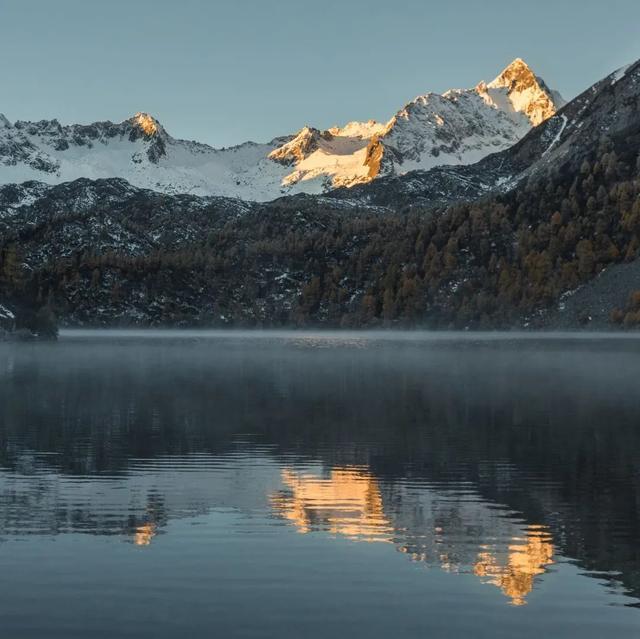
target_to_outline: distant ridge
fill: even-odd
[[[262,144],[250,142],[226,149],[215,149],[205,144],[174,139],[151,114],[139,113],[121,123],[97,122],[93,124],[62,126],[57,120],[13,123],[0,114],[0,184],[17,183],[33,180],[54,184],[77,179],[124,178],[133,185],[166,193],[186,193],[203,196],[214,195],[266,202],[283,195],[299,193],[319,194],[337,187],[348,187],[369,182],[382,176],[401,175],[415,169],[425,170],[442,165],[466,165],[513,145],[531,129],[553,115],[564,103],[521,59],[517,59],[488,84],[482,82],[472,89],[448,91],[442,95],[430,93],[419,96],[399,110],[388,122],[356,122],[322,131],[309,125],[297,133]]]

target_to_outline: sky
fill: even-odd
[[[173,137],[195,139],[220,147],[251,140],[261,142],[296,131],[306,124],[324,129],[353,120],[387,120],[416,94],[475,86],[480,80],[490,81],[513,59],[520,56],[551,86],[570,99],[618,67],[640,58],[640,0],[437,0],[0,0],[0,111],[12,121],[56,118],[64,124],[104,120],[121,121],[141,110],[156,116]]]

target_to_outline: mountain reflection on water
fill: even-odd
[[[499,587],[515,606],[526,604],[526,595],[533,589],[534,577],[545,572],[545,567],[553,563],[553,545],[550,533],[546,527],[533,525],[523,526],[504,518],[503,514],[487,505],[478,495],[458,493],[421,487],[417,490],[419,503],[409,497],[403,500],[401,509],[396,510],[391,506],[391,516],[385,515],[383,491],[379,483],[367,470],[352,468],[334,469],[325,477],[296,473],[288,469],[283,470],[282,477],[285,489],[272,497],[275,511],[289,521],[302,533],[321,530],[357,541],[394,543],[399,551],[410,556],[413,560],[436,566],[448,572],[471,571],[483,581]],[[426,515],[420,522],[420,528],[406,529],[403,510],[409,505],[413,509],[417,507]]]
[[[466,575],[502,592],[505,602],[522,608],[536,589],[552,579],[558,564],[578,565],[582,577],[606,586],[616,602],[635,607],[640,597],[640,438],[639,419],[640,340],[431,340],[389,341],[359,337],[295,336],[288,338],[171,338],[143,340],[111,336],[108,340],[87,336],[63,339],[58,345],[0,345],[0,547],[15,540],[82,533],[124,539],[148,553],[171,531],[171,523],[214,513],[243,513],[248,531],[264,519],[272,531],[285,530],[361,543],[386,544],[396,549],[398,560],[446,573]]]

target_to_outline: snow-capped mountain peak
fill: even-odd
[[[368,139],[375,135],[381,135],[386,129],[389,123],[381,123],[374,120],[370,120],[365,122],[353,121],[348,123],[342,127],[335,126],[327,130],[334,136],[346,136],[364,139]]]
[[[529,82],[536,77],[529,65],[521,58],[517,57],[488,85],[491,87],[511,87],[515,84],[525,82]]]
[[[368,148],[373,137],[384,134],[388,125],[371,120],[367,122],[351,122],[342,127],[335,126],[325,131],[306,126],[292,139],[270,153],[268,158],[294,170],[283,178],[283,185],[289,186],[307,182],[320,181],[330,187],[349,186],[371,180],[369,165],[367,161]]]
[[[268,157],[273,160],[288,166],[304,160],[312,153],[319,148],[321,138],[330,139],[328,132],[322,132],[315,128],[308,126],[304,126],[292,139],[270,153]]]
[[[254,200],[267,200],[296,192],[319,193],[332,188],[366,183],[383,175],[401,174],[414,169],[426,170],[439,165],[470,164],[516,143],[533,127],[552,116],[563,102],[521,59],[517,59],[489,84],[483,82],[471,89],[455,89],[442,94],[426,93],[409,102],[387,122],[357,121],[323,130],[308,125],[295,134],[278,138],[266,144],[247,143],[226,149],[215,149],[205,144],[175,139],[168,134],[158,120],[148,113],[140,112],[120,123],[101,122],[85,125],[62,125],[56,120],[11,123],[0,115],[0,184],[33,180],[56,183],[82,178],[123,178],[136,186],[169,193],[191,193],[197,195],[219,195]]]
[[[145,136],[152,137],[161,133],[166,133],[160,124],[157,119],[147,113],[142,112],[138,112],[132,118],[128,119],[131,124],[141,130]]]
[[[524,60],[517,58],[506,67],[493,81],[486,85],[482,83],[476,88],[488,101],[492,101],[500,106],[505,93],[511,106],[516,113],[524,113],[534,127],[556,114],[557,109],[564,105],[564,101],[559,94],[550,90],[541,78],[534,73]]]
[[[396,174],[418,169],[427,170],[436,166],[474,163],[491,153],[502,150],[514,144],[532,128],[555,114],[557,109],[564,104],[559,95],[551,91],[521,58],[516,58],[492,83],[480,82],[474,89],[454,89],[441,94],[429,93],[416,98],[399,111],[389,123],[385,132],[376,142],[375,165],[371,167],[373,176]]]

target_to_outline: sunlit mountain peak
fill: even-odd
[[[150,137],[158,134],[161,127],[158,121],[153,117],[147,113],[143,112],[138,112],[131,119],[132,124],[140,128],[145,135]]]
[[[514,111],[525,115],[533,126],[537,126],[555,114],[557,110],[566,103],[557,92],[551,91],[542,79],[536,75],[525,61],[520,58],[515,58],[490,84],[480,83],[477,88],[478,91],[487,103],[492,103],[498,108],[504,108],[500,101],[501,96],[497,92],[506,91],[506,95]]]

